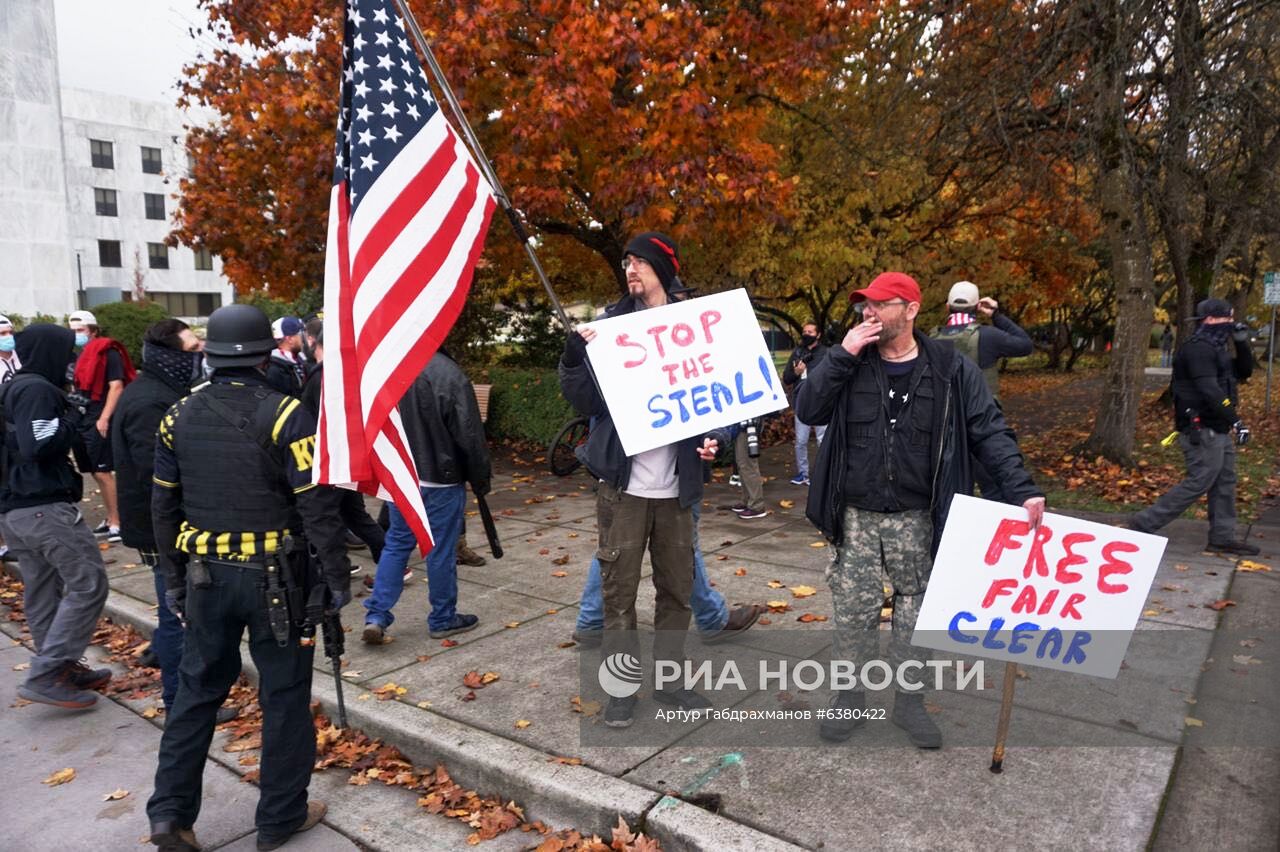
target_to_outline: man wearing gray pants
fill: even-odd
[[[1207,492],[1209,527],[1207,550],[1247,557],[1259,553],[1258,547],[1236,538],[1236,496],[1235,447],[1249,441],[1249,431],[1237,414],[1237,383],[1248,379],[1254,366],[1246,330],[1233,328],[1231,305],[1222,299],[1203,299],[1197,307],[1198,328],[1176,352],[1173,362],[1172,388],[1179,445],[1184,454],[1187,470],[1185,478],[1152,506],[1132,516],[1128,524],[1131,529],[1151,533],[1170,523]],[[1226,352],[1230,343],[1234,354]]]
[[[43,324],[31,326],[17,336],[16,348],[23,367],[0,390],[0,407],[3,411],[4,438],[0,448],[0,532],[16,556],[23,581],[25,613],[35,649],[27,680],[17,691],[24,699],[79,710],[93,705],[98,697],[90,690],[104,686],[111,676],[110,669],[89,670],[80,660],[91,639],[108,594],[106,571],[96,542],[78,507],[84,482],[71,466],[68,454],[89,401],[64,395],[58,386],[72,357],[74,335],[69,329]]]

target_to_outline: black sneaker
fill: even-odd
[[[681,710],[696,710],[712,708],[713,704],[705,697],[691,690],[685,689],[670,689],[668,690],[655,690],[653,694],[654,700],[662,704],[675,707]]]
[[[106,535],[110,532],[111,528],[108,522],[105,520],[91,530],[94,535]]]
[[[200,852],[201,848],[191,828],[179,828],[174,821],[164,820],[152,822],[149,842],[163,852]]]
[[[70,681],[69,671],[65,668],[58,671],[27,680],[17,690],[19,696],[29,701],[47,704],[68,709],[84,709],[94,706],[98,697],[94,692],[83,690]]]
[[[83,690],[93,690],[103,687],[111,680],[112,672],[110,668],[92,669],[80,661],[67,665],[68,680],[76,687]]]
[[[896,693],[891,721],[906,732],[912,744],[922,749],[933,749],[940,748],[942,744],[941,731],[929,716],[924,704],[924,695],[917,693]]]
[[[1211,542],[1207,545],[1206,550],[1241,556],[1252,556],[1257,555],[1261,552],[1258,547],[1242,541],[1220,542]]]
[[[610,727],[619,728],[629,727],[634,722],[634,709],[637,703],[637,699],[635,695],[622,698],[610,698],[605,710],[604,716],[605,724]]]
[[[829,706],[837,714],[835,718],[828,714],[820,723],[819,734],[822,739],[832,742],[842,742],[848,739],[858,727],[865,723],[866,697],[864,691],[840,690],[835,695]]]
[[[448,627],[438,630],[429,628],[429,637],[433,639],[442,639],[457,634],[467,632],[474,629],[478,624],[479,618],[475,615],[458,613]]]

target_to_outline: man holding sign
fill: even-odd
[[[588,343],[598,338],[596,330],[585,327],[570,334],[559,368],[562,393],[580,414],[594,418],[582,461],[598,481],[598,555],[603,583],[605,654],[628,653],[638,661],[636,600],[646,546],[651,558],[655,590],[655,658],[684,661],[683,634],[687,631],[691,613],[689,602],[694,577],[692,507],[702,499],[704,461],[712,460],[728,436],[718,432],[687,438],[627,455],[610,410],[586,361]],[[678,279],[679,259],[676,243],[662,233],[648,232],[637,235],[627,244],[623,259],[629,295],[605,310],[606,319],[666,305],[683,290]],[[709,708],[710,702],[690,689],[655,690],[654,700],[682,709]],[[633,696],[610,698],[604,720],[611,728],[631,725],[637,698]]]
[[[1008,502],[1025,506],[1032,528],[1039,526],[1046,502],[1024,467],[1021,454],[978,368],[949,345],[914,331],[921,298],[919,285],[904,273],[885,272],[849,298],[866,303],[864,320],[810,370],[795,399],[796,418],[814,425],[830,424],[813,471],[806,515],[838,548],[828,572],[837,629],[835,654],[851,660],[856,646],[866,654],[874,646],[884,600],[882,572],[893,586],[892,625],[896,645],[915,624],[953,496],[972,492],[971,454],[997,479]],[[940,747],[941,733],[925,711],[922,693],[897,692],[892,719],[919,748]],[[843,712],[823,722],[819,735],[834,742],[847,739],[859,723],[866,696],[862,691],[840,691],[832,707]]]

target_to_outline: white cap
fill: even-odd
[[[9,330],[13,329],[12,323],[8,317],[0,314],[0,331]]]
[[[80,310],[70,314],[68,318],[68,326],[87,325],[97,326],[98,324],[95,315],[88,311]]]
[[[968,309],[976,307],[979,301],[979,291],[976,285],[968,281],[961,281],[956,283],[951,287],[948,297],[948,305],[953,308]]]

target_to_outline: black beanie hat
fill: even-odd
[[[665,291],[671,292],[673,282],[678,276],[680,269],[677,244],[669,237],[659,232],[643,232],[633,237],[624,250],[624,256],[634,255],[648,262],[654,269]]]

